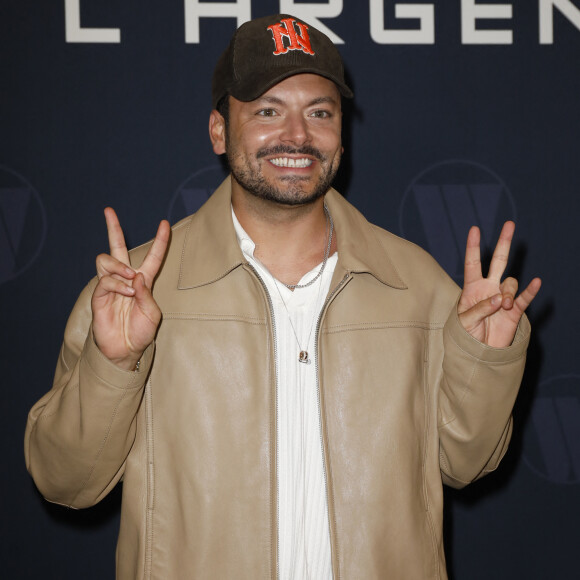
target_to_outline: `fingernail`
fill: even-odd
[[[501,295],[500,295],[496,295],[492,297],[491,302],[492,306],[498,306],[500,303],[501,305],[502,297]]]

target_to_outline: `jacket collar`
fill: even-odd
[[[338,238],[338,262],[337,267],[341,267],[346,273],[368,273],[384,284],[397,289],[406,289],[407,287],[390,258],[378,235],[378,228],[369,223],[363,215],[339,193],[332,188],[327,193],[325,197],[326,204],[333,219]]]
[[[189,289],[209,284],[223,277],[246,261],[239,246],[231,217],[231,180],[229,176],[212,195],[208,201],[190,218],[183,245],[178,285],[178,289]],[[369,273],[381,282],[394,288],[405,289],[405,285],[370,223],[333,188],[326,193],[326,203],[333,218],[338,237],[338,267],[349,273]]]

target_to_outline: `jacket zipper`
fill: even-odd
[[[347,273],[325,301],[320,311],[317,321],[315,335],[316,355],[315,359],[316,387],[319,421],[319,432],[321,451],[323,463],[323,473],[329,525],[329,536],[331,544],[331,574],[333,579],[334,577],[332,562],[332,527],[336,528],[335,521],[331,523],[331,504],[328,490],[327,463],[325,451],[323,429],[319,369],[319,356],[320,354],[319,341],[320,328],[323,316],[329,304],[346,283],[350,275]],[[338,545],[335,537],[336,554],[335,558],[338,564]],[[336,580],[340,579],[340,575]],[[335,510],[332,510],[333,515]]]
[[[273,351],[274,357],[275,381],[275,410],[274,423],[275,427],[274,431],[275,435],[275,475],[274,479],[275,491],[275,498],[276,522],[278,523],[279,486],[278,485],[278,394],[278,377],[277,352],[278,352],[276,330],[273,304],[269,292],[265,283],[255,268],[248,262],[248,266],[255,275],[263,288],[268,301],[268,305],[272,322]],[[279,556],[280,550],[279,541],[278,524],[275,531],[276,535],[276,580],[279,580]]]

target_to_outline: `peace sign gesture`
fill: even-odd
[[[112,208],[106,208],[105,212],[110,250],[110,254],[102,254],[97,257],[96,264],[99,281],[92,296],[93,330],[94,339],[101,352],[116,365],[126,370],[133,370],[147,346],[152,342],[161,319],[161,312],[151,293],[152,285],[163,261],[167,248],[170,232],[169,223],[164,220],[160,223],[156,236],[141,266],[136,270],[130,267],[129,256],[122,229],[116,214]]]
[[[458,305],[459,318],[463,326],[474,338],[492,347],[506,347],[512,343],[520,318],[539,291],[542,281],[535,277],[516,299],[518,284],[516,278],[506,278],[502,283],[501,278],[506,268],[515,227],[513,222],[509,221],[504,224],[492,258],[487,279],[482,276],[480,253],[480,230],[473,226],[468,233],[465,259],[464,286]]]

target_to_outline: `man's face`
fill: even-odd
[[[337,171],[342,153],[341,138],[341,105],[339,91],[333,82],[318,75],[310,74],[300,74],[285,79],[254,101],[242,102],[230,97],[229,125],[225,137],[225,149],[234,180],[233,188],[239,187],[251,194],[260,198],[288,205],[306,204],[314,201],[326,193]]]

